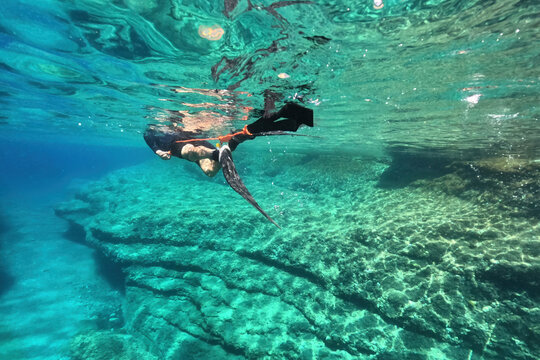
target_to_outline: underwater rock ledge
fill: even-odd
[[[472,177],[466,166],[457,166],[439,176],[431,176],[387,189],[378,185],[387,165],[327,157],[307,158],[296,156],[286,167],[279,161],[255,161],[251,164],[266,164],[264,168],[251,165],[244,180],[262,207],[268,210],[284,230],[278,231],[232,191],[221,179],[203,180],[183,168],[193,164],[165,164],[154,162],[116,172],[82,189],[74,200],[57,206],[56,214],[85,230],[87,243],[121,266],[126,276],[125,328],[120,338],[133,337],[131,353],[147,352],[160,359],[208,358],[229,359],[446,359],[501,359],[536,359],[540,353],[540,315],[539,298],[540,258],[538,217],[498,194],[499,190],[480,184],[500,182],[501,189],[513,185],[485,170],[479,186],[476,170]],[[92,354],[94,334],[88,334],[88,341],[77,341],[77,354]],[[537,168],[524,170],[522,174],[531,174]],[[535,184],[527,183],[534,195]]]

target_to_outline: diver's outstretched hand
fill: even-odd
[[[170,152],[166,152],[161,150],[158,150],[155,152],[161,159],[166,160],[170,160],[171,156]]]

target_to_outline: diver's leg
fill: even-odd
[[[197,163],[202,170],[206,175],[210,177],[214,177],[218,172],[221,168],[220,162],[212,159],[206,158],[198,161],[197,162]]]
[[[216,175],[221,168],[219,161],[219,151],[207,142],[202,145],[197,146],[190,143],[177,143],[172,146],[171,151],[172,155],[185,159],[192,162],[196,162],[206,175],[212,177]]]
[[[195,162],[204,159],[212,159],[216,155],[213,153],[217,152],[217,149],[208,147],[203,145],[197,146],[191,144],[187,144],[182,147],[181,152],[181,157],[190,161]]]

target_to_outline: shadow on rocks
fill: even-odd
[[[119,291],[123,296],[125,293],[125,276],[121,266],[107,257],[99,250],[95,249],[93,255],[96,266],[96,274],[104,279],[113,289]],[[66,239],[79,244],[90,246],[90,245],[86,240],[86,233],[83,227],[75,223],[70,223],[69,227],[63,235]]]
[[[113,261],[102,253],[96,250],[93,255],[94,259],[96,263],[96,270],[97,274],[103,278],[112,288],[118,291],[123,295],[125,295],[125,275],[121,266],[117,263]]]
[[[390,154],[392,159],[390,165],[381,175],[378,182],[378,187],[388,189],[396,189],[405,187],[418,180],[425,179],[436,179],[453,171],[449,166],[451,162],[446,158],[438,156],[425,156],[421,154],[402,151],[392,151]]]

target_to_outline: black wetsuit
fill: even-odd
[[[263,136],[270,132],[283,131],[296,132],[301,124],[313,127],[313,110],[301,106],[293,103],[287,103],[282,109],[267,116],[263,116],[253,123],[247,126],[247,130],[254,135],[238,135],[233,137],[228,143],[231,151],[235,150],[238,145],[246,140],[253,139],[257,136]],[[181,127],[176,127],[164,125],[149,125],[144,134],[144,138],[149,147],[155,152],[158,150],[166,151],[170,151],[173,156],[181,157],[181,150],[188,142],[182,143],[176,141],[185,140],[196,139],[198,134],[186,131]],[[215,146],[207,141],[195,141],[190,143],[195,146],[203,146],[215,150],[213,154],[213,159],[218,160],[219,156],[219,152]],[[281,118],[285,118],[283,120],[275,121]]]
[[[188,142],[181,143],[177,141],[194,139],[196,134],[192,132],[183,130],[183,127],[178,127],[163,125],[155,125],[153,124],[148,126],[148,127],[144,134],[144,138],[149,147],[155,152],[158,150],[166,151],[164,152],[170,151],[172,156],[181,157],[181,152],[183,147],[188,144]],[[209,148],[214,149],[213,158],[214,160],[218,160],[219,152],[216,147],[207,141],[197,141],[195,142],[189,142],[191,144],[195,146],[203,146]]]

